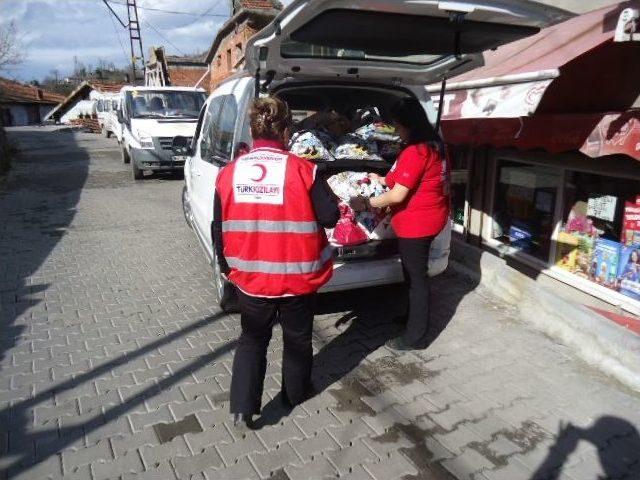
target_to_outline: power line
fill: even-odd
[[[170,45],[177,51],[184,56],[186,56],[186,54],[182,51],[174,44],[168,39],[156,28],[152,25],[146,20],[143,20],[144,23],[153,30],[166,42]]]
[[[123,42],[122,44],[121,38],[117,29],[117,27],[113,18],[111,14],[109,16],[111,20],[114,31],[114,32],[121,47],[125,60],[125,65],[129,63],[129,59],[125,48]]]
[[[209,12],[215,8],[220,4],[220,0],[217,0],[215,3],[201,14],[191,21],[177,28],[183,28],[191,25],[195,23],[202,18],[206,16]],[[228,17],[228,14],[223,16]]]
[[[187,15],[196,17],[200,18],[205,16],[212,17],[220,17],[227,18],[230,16],[227,14],[212,14],[207,12],[203,14],[199,13],[191,12],[179,11],[169,10],[151,7],[139,6],[137,8],[139,9],[164,13],[171,14]],[[103,0],[109,2],[109,3],[126,6],[126,3],[114,0]]]

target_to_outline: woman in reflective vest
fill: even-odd
[[[217,178],[213,230],[216,254],[222,272],[239,290],[242,331],[235,353],[232,376],[230,407],[236,421],[251,422],[251,416],[260,412],[267,351],[273,325],[277,320],[282,326],[284,343],[282,369],[282,399],[285,405],[293,406],[305,400],[312,392],[311,381],[312,354],[311,334],[315,293],[332,277],[332,253],[324,229],[334,227],[339,217],[337,201],[324,180],[316,178],[317,166],[283,150],[289,136],[291,117],[287,104],[277,98],[254,99],[250,112],[250,126],[254,143],[251,151],[239,157],[221,170]]]

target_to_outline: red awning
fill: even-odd
[[[528,117],[443,120],[442,124],[443,134],[447,142],[456,145],[465,145],[478,146],[489,145],[500,148],[513,147],[523,150],[529,150],[539,148],[555,153],[570,151],[579,151],[591,157],[621,154],[640,160],[640,109],[619,113],[595,114],[544,114]]]
[[[613,42],[622,11],[628,8],[640,8],[640,0],[633,0],[593,11],[548,28],[536,35],[487,53],[485,66],[457,77],[447,87],[443,109],[443,134],[447,144],[486,145],[524,149],[543,149],[551,152],[580,151],[592,157],[623,153],[640,161],[640,41]]]

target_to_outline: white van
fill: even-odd
[[[121,136],[122,136],[120,123],[118,121],[117,113],[120,107],[120,94],[104,94],[96,100],[96,108],[98,119],[103,136],[109,138],[114,134],[120,143]]]
[[[399,99],[413,96],[421,102],[430,120],[435,123],[437,114],[424,85],[461,73],[482,64],[482,51],[534,34],[542,27],[568,18],[567,12],[531,1],[514,2],[485,0],[457,2],[421,0],[331,0],[327,1],[293,0],[270,25],[253,37],[246,49],[247,72],[228,79],[212,93],[201,113],[193,142],[176,141],[176,153],[189,155],[184,170],[185,182],[182,199],[186,219],[196,233],[214,269],[214,280],[222,309],[233,309],[233,289],[220,275],[212,243],[211,229],[213,214],[215,180],[219,170],[232,159],[244,144],[251,145],[247,111],[251,100],[258,94],[276,95],[288,102],[295,116],[328,109],[344,111],[373,106],[385,113]],[[402,282],[403,276],[395,239],[368,243],[360,246],[336,249],[334,277],[321,291],[343,290]],[[430,258],[430,275],[437,275],[447,267],[451,234],[449,226],[432,243]],[[388,170],[391,164],[342,160],[324,163],[327,174],[345,170]]]
[[[174,136],[191,138],[194,134],[199,113],[206,100],[206,91],[200,88],[174,87],[146,87],[126,86],[121,89],[121,107],[118,114],[118,120],[122,126],[121,154],[124,163],[131,163],[133,179],[142,179],[145,170],[156,171],[180,171],[184,168],[185,157],[173,154],[172,147]]]

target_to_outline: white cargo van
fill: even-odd
[[[120,94],[105,94],[98,98],[96,108],[98,119],[101,129],[102,134],[107,138],[111,137],[114,134],[120,143],[121,137],[121,127],[118,121],[117,113],[120,107]]]
[[[142,179],[145,170],[154,171],[174,171],[183,169],[185,158],[172,152],[173,138],[177,136],[191,138],[194,134],[199,113],[206,100],[206,92],[199,88],[173,87],[142,87],[128,86],[121,89],[121,107],[118,114],[118,119],[122,127],[121,154],[124,163],[131,163],[133,179]]]
[[[191,142],[176,140],[175,153],[189,155],[184,168],[185,183],[182,199],[186,219],[196,233],[214,269],[214,280],[222,308],[233,308],[233,288],[223,280],[218,270],[211,234],[215,180],[220,169],[233,159],[243,144],[251,145],[247,111],[252,99],[259,94],[277,95],[287,101],[294,113],[333,110],[340,112],[374,106],[384,113],[399,99],[413,96],[421,102],[430,120],[435,123],[437,114],[424,86],[483,64],[481,52],[538,32],[540,28],[568,18],[567,12],[531,1],[507,1],[351,0],[330,0],[326,1],[294,0],[274,21],[251,40],[246,49],[247,71],[228,79],[210,95],[201,113],[195,135]],[[336,248],[334,277],[322,291],[342,290],[401,282],[403,276],[395,239],[346,248]],[[430,259],[430,275],[437,275],[447,267],[451,234],[449,226],[432,243]],[[324,175],[346,170],[388,170],[391,164],[342,160],[324,163]]]

